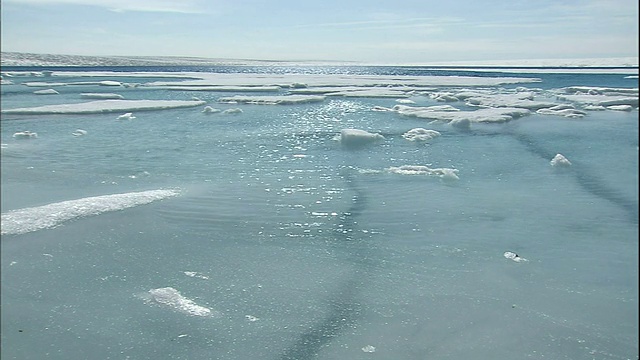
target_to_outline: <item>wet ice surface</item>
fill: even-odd
[[[34,231],[2,235],[2,358],[273,359],[502,359],[520,355],[524,358],[584,358],[621,359],[637,357],[637,172],[637,111],[588,110],[596,102],[556,98],[574,84],[543,91],[534,89],[547,83],[507,84],[531,90],[504,88],[494,80],[482,80],[482,89],[450,88],[461,79],[419,81],[397,89],[415,103],[398,102],[384,89],[375,89],[375,76],[280,78],[222,76],[220,82],[194,80],[189,86],[280,86],[268,101],[225,103],[217,100],[247,95],[243,88],[224,91],[147,89],[145,85],[158,79],[112,77],[66,79],[94,84],[59,86],[57,96],[38,96],[29,91],[14,96],[3,92],[3,109],[87,103],[80,94],[103,92],[122,94],[127,100],[157,100],[147,111],[124,109],[105,114],[2,114],[2,199],[3,233],[6,219]],[[536,113],[537,102],[524,108],[483,108],[521,103],[531,95],[554,112],[572,108],[587,113],[582,117]],[[290,89],[309,90],[323,85],[323,101],[278,103]],[[592,96],[618,96],[624,86],[604,87],[594,81],[590,89],[570,88]],[[204,104],[175,110],[156,105],[168,100],[191,101],[196,95]],[[180,193],[148,202],[136,193],[180,188]],[[570,167],[550,166],[557,153],[570,160]],[[28,128],[39,137],[20,140],[11,136]],[[359,97],[326,95],[339,86]],[[14,76],[15,88],[41,78]],[[426,141],[408,141],[405,134],[429,136]],[[466,127],[454,127],[454,122],[471,118]],[[141,83],[136,87],[115,87],[115,83]],[[116,119],[131,110],[133,121]],[[205,103],[221,112],[205,112]],[[385,77],[380,84],[399,85]]]

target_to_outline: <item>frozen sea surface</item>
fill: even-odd
[[[259,68],[251,72],[147,73],[72,71],[3,71],[1,129],[2,154],[1,329],[2,359],[425,359],[638,359],[638,80],[621,74],[501,74],[481,72],[465,77],[452,71],[428,72],[367,68],[354,75],[334,73],[325,76],[320,66],[309,73],[284,74]],[[624,97],[628,110],[587,110],[589,90],[592,96]],[[584,116],[547,115],[536,110],[560,105]],[[571,101],[564,97],[571,86],[584,86],[581,96]],[[409,141],[404,135],[412,131],[431,135],[427,141]],[[484,106],[467,102],[470,91],[483,96]],[[557,153],[568,159],[570,166],[551,166]],[[37,95],[34,90],[54,88],[59,94]],[[99,93],[124,100],[95,100]],[[340,136],[346,128],[351,137],[347,144]],[[28,130],[38,136],[15,136]],[[221,111],[206,113],[205,105]],[[191,107],[171,108],[186,102]]]

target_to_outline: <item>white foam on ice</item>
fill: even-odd
[[[35,207],[13,210],[1,214],[1,235],[16,235],[55,227],[67,221],[89,216],[99,215],[106,212],[122,210],[178,195],[180,191],[173,189],[154,190],[97,196],[66,201]]]
[[[197,304],[192,300],[185,297],[177,290],[171,287],[163,287],[165,288],[160,288],[149,290],[147,296],[142,296],[145,300],[156,303],[175,311],[189,315],[195,316],[206,317],[219,316],[219,313],[208,308]]]
[[[410,141],[425,142],[429,141],[441,135],[441,133],[437,131],[421,128],[415,128],[408,131],[401,136]]]
[[[79,95],[83,98],[100,99],[124,99],[123,95],[112,93],[82,93]]]
[[[246,96],[237,95],[230,97],[223,97],[218,99],[219,102],[224,103],[230,103],[234,102],[237,103],[256,104],[265,105],[285,105],[306,103],[319,102],[324,101],[325,97],[324,96],[304,95],[293,95],[271,96]]]
[[[50,114],[88,114],[112,112],[129,111],[158,110],[192,107],[204,105],[206,101],[180,100],[116,100],[110,99],[108,100],[98,100],[89,102],[69,104],[48,105],[35,107],[10,109],[2,109],[0,113],[9,114],[41,115]]]

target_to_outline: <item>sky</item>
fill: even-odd
[[[101,56],[171,56],[221,58],[225,59],[351,61],[384,64],[407,64],[468,61],[539,59],[569,59],[627,57],[638,57],[638,0],[507,0],[501,1],[479,0],[340,0],[309,1],[305,0],[28,0],[1,0],[1,51],[6,52]]]

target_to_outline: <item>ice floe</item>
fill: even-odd
[[[222,110],[222,114],[227,115],[237,115],[243,113],[243,110],[239,108],[229,108],[231,109],[227,109],[223,111]]]
[[[567,167],[572,165],[570,161],[564,156],[561,154],[556,154],[552,160],[550,161],[550,165],[556,167]]]
[[[573,105],[569,104],[560,104],[552,107],[540,109],[536,111],[537,114],[548,115],[562,116],[572,118],[581,118],[588,114],[584,111],[576,109]]]
[[[202,111],[203,113],[207,113],[208,114],[221,112],[221,110],[219,109],[214,108],[210,106],[205,106],[203,110]]]
[[[218,102],[225,103],[245,103],[250,104],[273,105],[284,105],[305,103],[318,102],[324,101],[325,97],[324,96],[302,95],[265,96],[246,96],[236,95],[231,97],[223,97],[218,99]]]
[[[358,147],[384,140],[383,136],[377,133],[371,133],[364,130],[356,129],[342,129],[340,133],[339,140],[343,146],[350,147]]]
[[[485,123],[498,122],[505,122],[530,114],[529,109],[508,107],[492,108],[483,108],[473,111],[461,111],[455,108],[437,109],[433,107],[414,107],[402,105],[396,105],[392,108],[401,115],[448,122],[456,120],[467,120],[471,122],[481,122]]]
[[[547,101],[535,101],[532,93],[526,92],[519,92],[511,94],[503,94],[481,95],[472,96],[465,99],[466,104],[473,106],[497,108],[498,107],[505,107],[520,108],[532,110],[535,110],[543,108],[548,108],[557,105],[556,103]]]
[[[130,112],[123,114],[118,116],[117,119],[118,120],[131,120],[137,118]]]
[[[567,101],[580,104],[589,105],[611,106],[614,105],[623,105],[638,106],[638,96],[626,95],[608,95],[599,93],[589,94],[577,93],[579,94],[557,94],[556,97],[559,100]]]
[[[38,90],[34,91],[34,94],[41,95],[56,95],[60,93],[54,89],[45,89],[43,90]]]
[[[195,316],[208,317],[220,315],[218,313],[206,307],[197,304],[192,300],[185,297],[177,290],[171,287],[166,287],[164,288],[160,288],[149,290],[148,295],[144,297],[146,300],[151,301],[175,311],[189,315]]]
[[[46,114],[88,114],[127,111],[158,110],[180,108],[194,107],[204,105],[206,101],[180,100],[116,100],[111,99],[107,100],[98,100],[89,102],[68,104],[48,105],[26,108],[6,109],[2,109],[0,113],[9,114],[23,114],[27,115]]]
[[[607,106],[606,109],[618,111],[631,111],[633,110],[633,106],[629,105],[610,105],[612,106]]]
[[[55,227],[67,221],[84,217],[98,215],[106,212],[122,210],[179,195],[179,190],[169,189],[147,191],[105,195],[66,201],[35,207],[13,210],[1,214],[1,235],[16,235]]]
[[[459,170],[451,168],[429,168],[428,166],[418,165],[404,165],[397,167],[391,167],[385,170],[391,173],[405,175],[422,175],[435,176],[439,177],[444,180],[460,180],[457,174]]]
[[[207,280],[209,279],[209,277],[200,273],[191,271],[185,271],[184,274],[190,277],[202,279]]]
[[[370,345],[363,346],[361,350],[366,353],[373,353],[377,350],[376,349],[374,346]]]
[[[177,85],[173,86],[154,86],[149,88],[155,89],[178,90],[182,91],[225,92],[279,92],[282,88],[276,85],[270,86],[239,86],[241,85],[233,86],[212,86],[208,85],[202,86],[182,86]]]
[[[82,93],[79,95],[83,98],[100,99],[124,99],[123,95],[112,93]]]
[[[516,262],[524,262],[528,261],[527,259],[520,257],[518,254],[508,251],[503,254],[503,256],[506,258]]]
[[[28,131],[20,131],[22,132],[17,132],[12,135],[13,138],[20,139],[30,139],[37,138],[38,136],[38,134],[34,132]]]
[[[74,136],[82,136],[87,134],[87,131],[82,129],[77,129],[71,134]]]
[[[421,128],[415,128],[408,131],[401,136],[410,141],[424,142],[429,141],[441,135],[441,133],[437,131]]]

